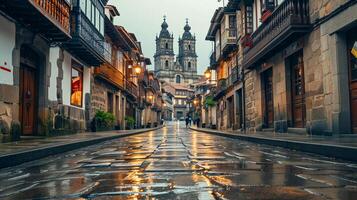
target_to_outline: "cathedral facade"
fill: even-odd
[[[191,28],[186,20],[183,36],[179,38],[179,52],[175,60],[174,45],[174,38],[172,34],[168,31],[168,25],[165,18],[161,26],[161,30],[159,36],[156,37],[156,52],[154,56],[155,64],[155,73],[159,80],[164,81],[171,84],[177,84],[186,86],[193,83],[198,82],[201,76],[197,75],[197,65],[196,42],[196,38],[190,32]]]

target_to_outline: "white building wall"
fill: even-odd
[[[4,17],[4,16],[0,15],[0,25],[1,29],[0,34],[0,84],[14,85],[13,84],[13,69],[12,56],[12,52],[15,46],[16,34],[16,27],[14,23]],[[6,69],[10,70],[11,71],[7,71]],[[4,69],[1,68],[6,68]]]
[[[58,70],[57,61],[59,57],[60,53],[60,48],[56,47],[50,49],[49,58],[50,63],[51,67],[51,73],[49,91],[49,97],[48,97],[50,101],[56,101],[57,99],[57,84]]]

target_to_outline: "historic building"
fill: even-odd
[[[149,106],[140,104],[145,96],[140,96],[141,83],[139,74],[146,70],[146,65],[150,63],[150,59],[144,58],[141,47],[134,34],[126,31],[123,27],[113,25],[113,18],[119,14],[115,7],[109,6],[105,7],[107,0],[77,0],[73,1],[59,0],[43,0],[31,1],[8,0],[0,2],[0,22],[3,27],[0,32],[0,141],[18,140],[23,136],[38,136],[57,135],[80,132],[90,130],[97,112],[100,111],[114,121],[117,128],[126,128],[141,127],[142,111]],[[161,107],[161,99],[158,79],[155,85],[157,93],[152,109],[154,114],[152,121],[154,125],[160,123]]]
[[[63,132],[75,132],[87,130],[86,124],[90,94],[90,66],[99,66],[104,60],[103,50],[104,32],[104,5],[108,2],[100,0],[54,1],[17,1],[2,1],[0,5],[0,22],[2,26],[0,33],[1,52],[0,59],[0,115],[1,132],[5,135],[10,135],[17,138],[21,135],[38,135],[59,134]],[[90,7],[96,14],[96,19],[90,14]]]
[[[355,83],[356,55],[352,53],[352,48],[357,42],[356,14],[357,10],[356,0],[344,0],[316,1],[308,0],[248,1],[230,0],[227,7],[219,9],[214,16],[219,16],[219,12],[223,12],[222,16],[235,12],[237,21],[236,26],[236,42],[231,41],[232,45],[237,49],[235,54],[237,65],[241,67],[242,71],[237,73],[242,77],[242,98],[243,128],[250,131],[269,130],[279,132],[294,132],[314,134],[325,134],[354,133],[357,129],[357,107],[355,101]],[[230,125],[230,113],[231,109],[229,99],[225,99],[229,91],[225,78],[233,74],[229,67],[223,67],[224,75],[220,74],[222,61],[229,61],[230,53],[225,53],[223,60],[217,59],[217,42],[225,41],[219,34],[225,33],[222,24],[213,21],[208,36],[208,40],[215,40],[216,48],[215,60],[210,67],[217,70],[218,86],[217,92],[223,94],[223,103],[218,103],[219,111],[223,111],[223,117],[217,112],[217,122],[223,121],[221,129],[226,129],[225,124]],[[219,26],[220,30],[216,29],[215,39],[213,39],[215,26]],[[232,103],[240,105],[240,100]],[[239,87],[239,81],[233,87]],[[221,97],[216,100],[221,101]]]
[[[179,37],[179,53],[175,61],[174,45],[173,47],[174,38],[172,34],[168,31],[168,25],[165,18],[161,26],[162,28],[158,37],[156,37],[156,52],[154,56],[155,64],[155,74],[161,81],[165,81],[169,83],[174,83],[183,85],[187,85],[192,83],[197,82],[200,77],[197,73],[197,64],[196,43],[196,39],[190,31],[191,29],[187,21],[184,28],[184,32],[181,39]]]

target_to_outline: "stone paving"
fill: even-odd
[[[162,129],[106,142],[77,150],[20,165],[20,166],[0,170],[0,199],[148,199],[244,199],[314,200],[323,199],[341,199],[354,200],[357,195],[357,163],[335,160],[310,154],[262,145],[221,137],[187,129],[181,123],[173,123]]]
[[[8,154],[12,154],[28,150],[32,150],[38,148],[43,148],[50,147],[54,145],[73,143],[85,140],[88,140],[116,136],[119,134],[129,134],[144,130],[146,129],[138,129],[134,130],[111,131],[103,132],[91,132],[72,134],[62,136],[48,137],[24,137],[19,141],[16,142],[0,143],[0,156]]]

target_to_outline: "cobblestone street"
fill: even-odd
[[[159,130],[115,140],[84,148],[64,154],[30,162],[17,167],[0,170],[0,199],[152,199],[289,199],[353,199],[357,194],[357,164],[345,162],[268,146],[262,146],[188,130],[181,124],[175,122]]]

